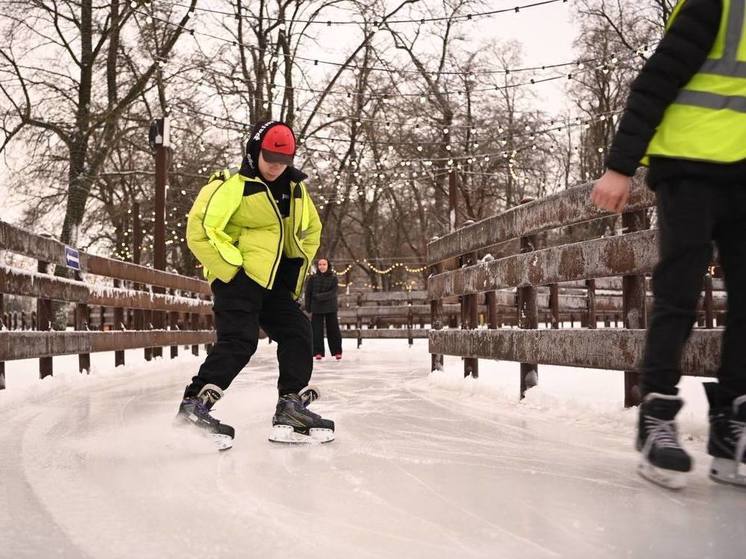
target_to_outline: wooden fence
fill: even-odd
[[[410,346],[415,338],[427,338],[427,328],[430,318],[430,307],[426,303],[427,294],[423,291],[391,291],[387,292],[364,292],[340,295],[338,301],[339,305],[338,316],[343,338],[353,338],[357,340],[357,347],[361,347],[363,339],[407,339]]]
[[[78,354],[80,371],[90,370],[90,352],[115,351],[115,366],[125,363],[124,349],[143,348],[146,360],[162,355],[162,347],[169,345],[171,358],[178,355],[179,345],[190,345],[194,354],[198,354],[200,343],[208,348],[214,341],[209,285],[204,281],[120,261],[73,251],[58,241],[34,234],[0,221],[0,250],[29,257],[37,261],[35,271],[0,265],[0,313],[3,323],[0,333],[0,389],[5,388],[5,362],[20,359],[39,358],[39,371],[42,378],[53,374],[53,356]],[[52,300],[74,305],[74,330],[53,331]],[[5,294],[36,298],[36,310],[27,316],[3,312]],[[80,269],[72,271],[75,279],[53,276],[55,266],[68,267],[72,266]],[[92,275],[112,279],[113,286],[98,286],[90,280]],[[100,329],[95,331],[89,327],[95,321]],[[110,315],[114,319],[108,325],[104,315]]]
[[[478,358],[520,362],[521,395],[538,380],[538,363],[625,371],[625,405],[635,405],[639,400],[637,367],[642,351],[650,297],[647,277],[657,261],[657,231],[649,228],[648,210],[656,200],[638,177],[634,184],[630,201],[621,218],[623,234],[562,244],[568,226],[586,224],[591,232],[609,214],[594,207],[590,201],[591,183],[536,201],[529,201],[508,211],[464,227],[428,245],[428,261],[432,273],[428,281],[432,328],[428,336],[433,370],[443,367],[443,354],[464,357],[464,375],[478,376]],[[719,361],[720,332],[712,329],[723,322],[726,304],[722,281],[708,276],[704,280],[704,294],[699,323],[684,353],[683,372],[688,375],[713,376]],[[461,304],[460,328],[445,328],[444,310],[450,300]],[[501,327],[501,310],[515,315],[518,328]],[[480,327],[479,298],[483,296],[487,309],[486,328]],[[563,328],[574,313],[584,328]],[[503,247],[500,259],[484,258],[489,252],[501,252],[495,247]],[[621,323],[623,328],[597,328],[601,316],[605,326]],[[505,246],[520,247],[520,252],[505,255]],[[542,312],[549,328],[539,329]]]

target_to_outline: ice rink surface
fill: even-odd
[[[183,387],[201,361],[191,356],[113,369],[111,355],[95,356],[93,375],[61,374],[51,380],[33,381],[35,362],[7,363],[9,389],[0,394],[0,499],[0,558],[286,558],[613,558],[740,559],[746,556],[746,490],[718,485],[707,479],[704,409],[696,401],[681,418],[686,443],[697,463],[686,490],[674,493],[649,484],[635,474],[636,454],[632,449],[634,412],[621,410],[621,374],[540,368],[541,386],[520,404],[517,400],[517,365],[481,361],[481,379],[462,381],[459,360],[447,358],[446,371],[428,376],[429,356],[425,340],[408,349],[405,340],[367,341],[359,351],[346,339],[344,360],[317,363],[314,378],[324,395],[312,408],[337,422],[337,440],[329,445],[293,447],[266,442],[276,398],[275,346],[262,342],[256,356],[219,403],[214,414],[237,429],[234,449],[220,454],[204,441],[170,428]],[[74,358],[54,360],[74,368]],[[686,387],[694,396],[702,389]]]

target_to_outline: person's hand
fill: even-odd
[[[596,183],[591,194],[591,201],[598,207],[616,213],[621,212],[627,204],[629,197],[631,185],[631,178],[627,176],[612,170],[607,170],[601,178]]]

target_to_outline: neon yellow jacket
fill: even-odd
[[[317,211],[302,180],[303,174],[293,169],[290,184],[291,197],[289,217],[283,218],[267,185],[258,178],[251,178],[225,170],[213,175],[207,185],[201,189],[188,215],[186,237],[188,246],[203,267],[205,276],[210,283],[216,278],[228,283],[242,267],[249,278],[268,289],[272,289],[281,257],[301,258],[304,263],[300,270],[293,295],[296,299],[300,297],[309,266],[319,247],[322,227]]]
[[[745,0],[722,0],[722,12],[720,28],[708,57],[700,69],[680,91],[676,99],[667,109],[649,145],[643,164],[647,164],[649,156],[659,156],[717,163],[733,163],[746,159],[746,23],[744,19]],[[685,0],[679,0],[667,25],[671,25],[685,4]]]

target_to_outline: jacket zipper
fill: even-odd
[[[292,229],[292,233],[293,239],[301,254],[303,258],[304,264],[299,277],[305,282],[305,275],[306,275],[309,263],[307,258],[303,249],[298,242],[295,232],[295,208],[293,208],[291,221]],[[298,183],[293,183],[290,194],[291,200],[295,200],[294,195],[294,190]],[[301,201],[303,200],[303,192],[301,189]],[[302,201],[301,203],[301,213],[303,208]],[[297,281],[296,283],[296,290],[297,288]]]
[[[283,252],[284,232],[284,227],[281,214],[266,184],[262,183],[265,187],[265,194],[267,195],[268,199],[274,210],[279,222],[280,232],[280,237],[278,245],[278,249],[275,260],[273,264],[269,280],[265,289],[270,289],[273,283],[277,268]]]

